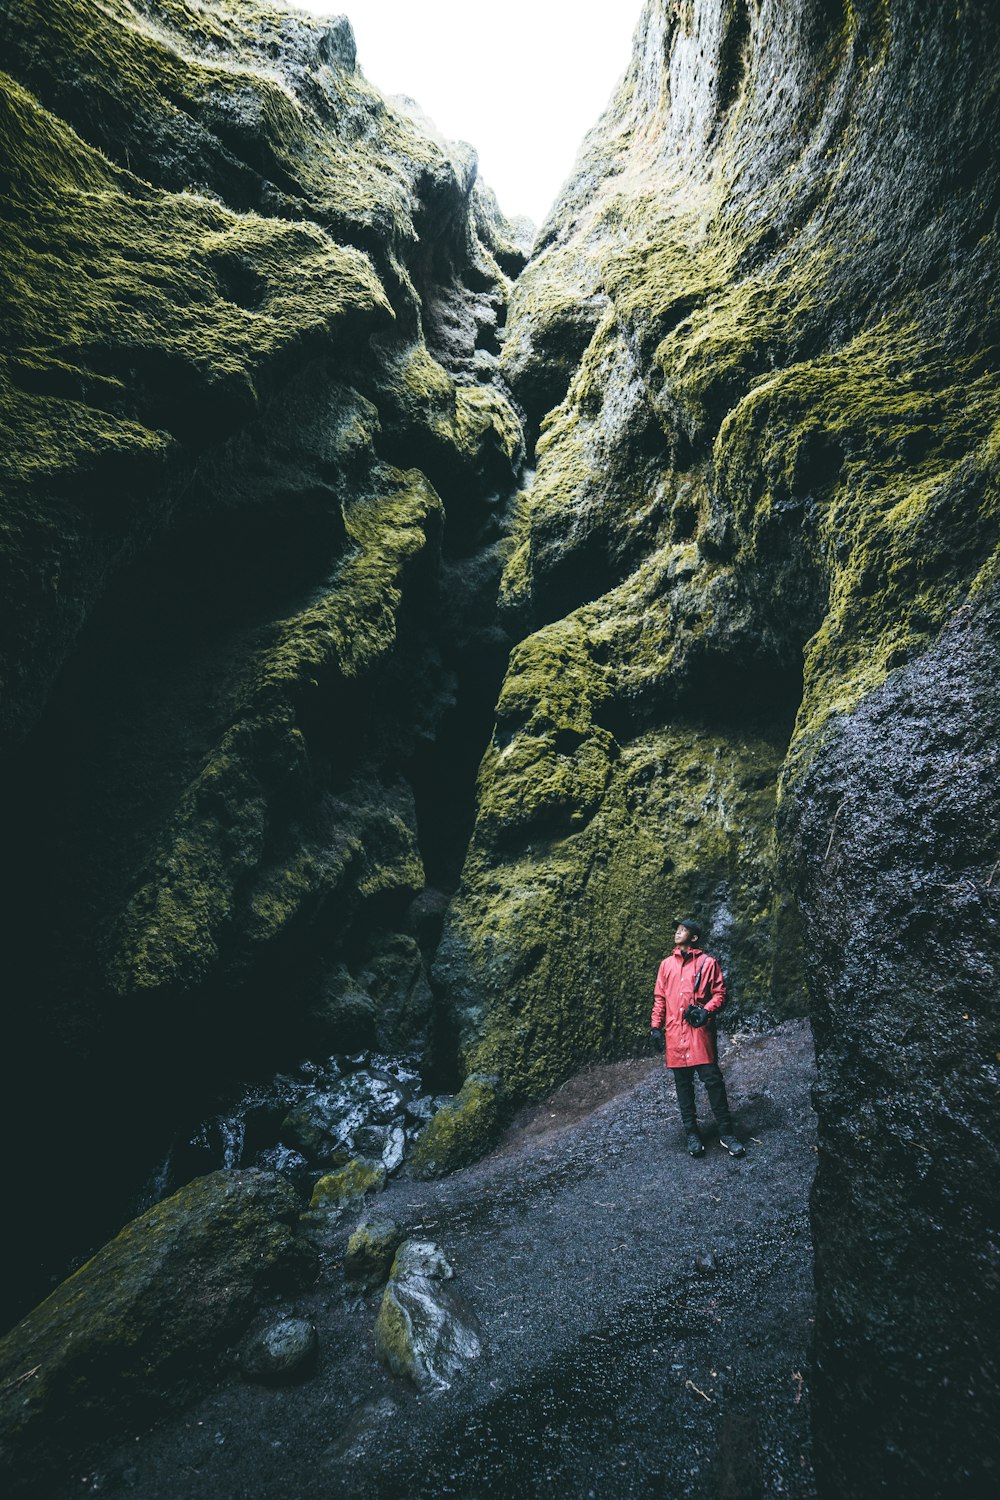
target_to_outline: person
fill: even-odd
[[[672,953],[662,960],[657,975],[651,1022],[651,1039],[659,1046],[665,1045],[665,1064],[672,1071],[689,1154],[694,1157],[704,1154],[704,1145],[698,1131],[694,1087],[695,1073],[701,1077],[717,1123],[720,1145],[735,1157],[742,1157],[746,1151],[734,1133],[724,1079],[717,1060],[714,1021],[725,1005],[726,991],[721,968],[717,960],[700,949],[701,923],[687,916],[677,923]]]

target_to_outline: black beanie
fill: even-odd
[[[693,938],[700,940],[702,933],[702,926],[700,922],[693,918],[689,917],[678,919],[676,926],[684,926],[691,934]]]

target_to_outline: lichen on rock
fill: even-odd
[[[420,1134],[411,1157],[411,1169],[417,1177],[431,1178],[444,1175],[481,1157],[496,1140],[502,1119],[497,1078],[470,1072],[455,1099],[439,1108]]]

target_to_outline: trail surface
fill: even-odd
[[[721,1042],[721,1056],[746,1158],[733,1161],[706,1129],[706,1155],[694,1161],[685,1152],[667,1074],[652,1060],[590,1069],[517,1121],[494,1156],[440,1183],[395,1182],[378,1207],[442,1246],[456,1270],[455,1283],[482,1323],[484,1351],[442,1396],[422,1397],[378,1365],[372,1343],[380,1292],[361,1298],[345,1283],[338,1263],[347,1224],[316,1287],[291,1305],[320,1329],[321,1355],[318,1373],[299,1387],[275,1390],[245,1384],[229,1369],[199,1404],[111,1454],[97,1472],[76,1476],[66,1495],[96,1491],[146,1500],[299,1500],[315,1496],[361,1500],[486,1500],[574,1499],[752,1500],[764,1496],[811,1497],[808,1372],[813,1297],[808,1198],[814,1167],[813,1056],[809,1027],[796,1021],[766,1034],[738,1034]],[[698,1087],[701,1119],[709,1112]]]

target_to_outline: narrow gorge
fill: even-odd
[[[15,1494],[121,1493],[237,1497],[247,1476],[173,1470],[188,1412],[236,1411],[233,1355],[266,1307],[299,1299],[319,1328],[334,1410],[283,1390],[269,1416],[302,1465],[261,1494],[389,1496],[440,1495],[587,1495],[584,1438],[560,1458],[531,1425],[532,1404],[567,1414],[578,1389],[622,1476],[596,1478],[595,1496],[986,1497],[998,1484],[1000,1286],[1000,800],[997,796],[1000,13],[986,0],[644,0],[628,68],[541,229],[505,217],[467,145],[446,141],[413,101],[386,97],[366,78],[348,17],[316,19],[264,0],[0,0],[2,153],[0,741],[4,768],[8,1274],[0,1368],[0,1471]],[[753,1252],[722,1263],[718,1308],[697,1277],[667,1292],[649,1265],[635,1281],[683,1346],[702,1307],[751,1395],[729,1402],[670,1359],[682,1399],[713,1406],[710,1442],[671,1405],[658,1439],[687,1465],[630,1471],[616,1444],[662,1349],[617,1309],[629,1383],[614,1385],[550,1281],[634,1256],[641,1232],[711,1276],[698,1225],[728,1191]],[[385,1206],[453,1251],[486,1394],[413,1418],[413,1453],[396,1397],[359,1426],[373,1317],[397,1242],[363,1292],[341,1290],[348,1234],[374,1235]],[[725,1028],[746,1131],[787,1120],[749,1160],[692,1180],[675,1147],[646,1053],[652,979],[681,911],[701,914],[732,989]],[[564,1320],[573,1352],[521,1387],[489,1319],[476,1267],[503,1245],[538,1339]],[[573,1245],[522,1227],[517,1194],[577,1224]],[[768,1414],[770,1363],[795,1375],[785,1415]],[[307,1466],[308,1429],[326,1421],[334,1467]],[[580,1186],[599,1163],[616,1195],[613,1206]],[[399,1426],[381,1469],[369,1427]],[[105,1456],[124,1441],[149,1454],[146,1468]],[[546,1117],[566,1131],[549,1161]]]

